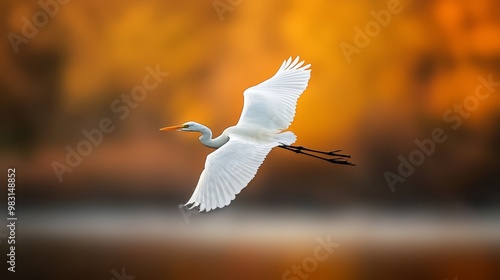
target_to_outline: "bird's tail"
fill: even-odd
[[[297,139],[296,135],[293,132],[289,131],[285,131],[287,132],[283,132],[276,135],[276,140],[277,138],[278,143],[286,145],[290,145],[294,143]]]

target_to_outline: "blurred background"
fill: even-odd
[[[500,81],[500,2],[492,0],[380,1],[167,1],[163,0],[129,1],[27,1],[1,0],[0,5],[0,97],[0,152],[1,180],[7,183],[7,167],[16,167],[17,273],[6,273],[7,228],[0,227],[2,271],[8,279],[166,279],[500,279],[500,109],[499,84],[486,86],[480,80]],[[297,144],[324,150],[343,149],[358,166],[335,166],[281,150],[272,151],[250,185],[227,208],[201,214],[178,207],[190,198],[210,150],[199,143],[196,134],[157,131],[161,127],[193,120],[211,127],[215,135],[237,122],[243,103],[242,91],[272,76],[285,58],[298,55],[313,66],[309,87],[298,103],[296,118],[290,129],[298,136]],[[398,166],[418,147],[414,141],[431,138],[434,129],[442,129],[446,137],[409,177],[399,175]],[[321,239],[341,244],[320,261],[314,253]],[[5,186],[0,217],[7,225],[7,191]],[[149,74],[151,89],[131,97]],[[113,128],[96,137],[103,121]],[[482,100],[474,97],[479,84],[487,97]],[[393,9],[380,25],[375,17]],[[388,184],[387,172],[402,177]],[[83,131],[92,132],[95,144],[91,144]],[[80,161],[74,154],[83,150]]]

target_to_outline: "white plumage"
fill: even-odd
[[[230,135],[230,140],[223,146],[206,157],[205,169],[204,169],[192,196],[186,205],[193,204],[192,207],[200,206],[200,211],[204,210],[209,211],[216,208],[221,208],[228,205],[235,197],[253,178],[267,155],[274,146],[272,143],[260,144],[253,143],[234,135]]]
[[[275,147],[282,144],[289,145],[295,142],[296,138],[292,132],[281,132],[289,127],[295,115],[297,100],[306,88],[310,77],[310,65],[301,66],[305,63],[300,61],[298,56],[294,61],[290,56],[281,66],[275,75],[269,79],[255,86],[248,88],[244,93],[244,104],[241,116],[236,126],[229,127],[217,138],[211,140],[212,134],[209,128],[195,122],[188,122],[179,126],[167,127],[160,130],[177,129],[183,131],[194,131],[203,133],[199,140],[206,146],[218,149],[207,156],[205,166],[194,192],[186,205],[192,205],[191,208],[198,207],[200,211],[208,211],[229,205],[235,197],[253,178],[269,152]]]
[[[255,125],[263,128],[281,130],[287,129],[290,125],[295,115],[297,100],[306,88],[310,77],[310,70],[308,70],[309,65],[301,67],[305,61],[299,62],[299,56],[294,61],[290,58],[282,64],[277,73],[272,77],[256,86],[248,88],[244,93],[244,106],[239,120],[236,126],[243,125]]]

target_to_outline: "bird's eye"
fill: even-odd
[[[189,128],[189,126],[190,125],[186,124],[182,127],[185,128]]]

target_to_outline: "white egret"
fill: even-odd
[[[204,125],[191,121],[180,125],[161,128],[162,131],[175,130],[201,133],[200,142],[206,146],[217,150],[207,156],[205,166],[194,192],[189,200],[185,205],[192,205],[191,208],[199,206],[199,211],[208,211],[227,206],[235,197],[253,178],[269,152],[275,147],[281,148],[335,163],[347,165],[355,165],[344,159],[350,156],[337,153],[341,150],[325,152],[309,149],[299,146],[291,146],[296,140],[296,136],[290,131],[285,131],[294,119],[297,101],[308,85],[310,77],[310,64],[303,66],[304,61],[300,62],[298,56],[294,61],[290,56],[281,66],[275,75],[269,79],[244,91],[244,106],[238,123],[224,130],[222,134],[212,140],[212,131]],[[331,157],[319,156],[326,155]]]

